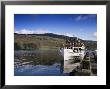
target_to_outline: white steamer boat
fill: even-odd
[[[70,73],[71,72],[78,67],[80,67],[80,63],[81,63],[85,55],[85,46],[83,42],[80,42],[82,41],[77,38],[75,39],[71,38],[70,40],[66,40],[66,45],[65,43],[61,49],[60,47],[60,52],[61,54],[64,58],[64,71],[62,72],[66,73]],[[74,60],[78,60],[80,61],[76,63],[72,63],[71,65],[71,61],[76,61]]]

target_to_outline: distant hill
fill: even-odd
[[[59,38],[63,39],[66,38],[70,38],[68,36],[55,34],[51,33],[39,34],[21,34],[13,33],[16,35],[25,35],[38,36],[46,36],[55,38]]]
[[[15,50],[25,49],[23,50],[27,49],[31,49],[32,51],[32,49],[47,48],[57,48],[62,47],[62,44],[65,44],[65,40],[68,39],[76,39],[76,37],[69,37],[64,35],[60,35],[51,33],[39,34],[20,34],[14,33],[14,40],[15,40],[14,42],[15,46]],[[87,49],[93,50],[97,49],[97,41],[84,40],[79,38],[79,39],[83,41]]]

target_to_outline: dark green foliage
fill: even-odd
[[[23,44],[24,50],[33,50],[38,48],[36,44],[32,43],[28,43],[26,44],[27,43]]]
[[[97,42],[95,41],[90,41],[84,40],[84,43],[87,49],[90,50],[96,50],[97,48]]]
[[[14,45],[14,49],[17,50],[21,50],[21,48],[19,44],[15,42]]]
[[[90,66],[89,61],[82,61],[83,66],[81,67],[84,69],[90,69],[89,66],[89,64]]]

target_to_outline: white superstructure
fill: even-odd
[[[83,60],[83,58],[85,54],[85,48],[83,47],[74,47],[71,49],[64,48],[63,51],[64,49],[64,60],[68,60],[73,58],[74,57],[81,57]]]
[[[83,59],[83,58],[85,54],[85,47],[83,43],[79,40],[78,39],[76,40],[71,42],[71,41],[66,42],[66,46],[65,44],[64,47],[60,49],[61,54],[64,56],[64,60],[74,59],[72,58],[75,57],[79,57]],[[75,44],[75,42],[76,42],[76,43]]]

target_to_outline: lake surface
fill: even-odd
[[[64,76],[69,74],[63,74],[63,58],[60,54],[58,50],[45,50],[29,51],[25,51],[21,50],[19,51],[15,51],[14,58],[14,75],[17,76],[61,76],[63,75]]]
[[[17,76],[69,76],[69,73],[63,73],[64,69],[64,59],[61,55],[59,51],[57,50],[49,49],[51,50],[41,50],[31,51],[33,50],[29,51],[30,50],[26,51],[22,50],[16,51],[14,53],[14,75]],[[94,57],[94,55],[93,56],[92,52],[96,54],[95,55],[98,55],[93,51],[89,51],[91,50],[87,51],[86,52],[86,53],[89,52],[89,56]],[[91,61],[91,65],[96,66],[97,63],[92,62],[92,59]]]

